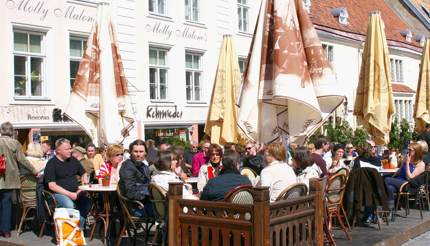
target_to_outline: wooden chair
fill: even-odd
[[[119,236],[118,240],[116,245],[119,246],[121,244],[122,238],[126,233],[131,234],[131,229],[133,232],[133,245],[136,245],[137,234],[137,230],[142,229],[144,233],[145,246],[147,242],[150,230],[154,224],[154,219],[146,216],[143,217],[135,216],[132,210],[135,208],[138,208],[143,210],[144,206],[142,202],[135,200],[131,200],[122,195],[120,190],[120,186],[118,184],[117,189],[117,193],[119,202],[123,216],[124,221]]]
[[[252,191],[253,187],[250,185],[241,185],[234,188],[234,189],[230,191],[224,196],[224,200],[225,202],[229,202],[237,204],[253,204],[254,200]]]
[[[151,198],[151,202],[153,203],[156,220],[156,228],[154,236],[152,241],[152,245],[157,245],[158,236],[161,232],[161,245],[167,245],[167,202],[166,193],[159,185],[152,183],[149,185],[149,189]]]
[[[346,236],[348,240],[351,240],[351,236],[350,233],[351,229],[343,206],[343,197],[346,186],[346,178],[344,174],[337,174],[332,176],[328,179],[325,194],[325,198],[327,213],[328,229],[331,233],[332,227],[332,222],[333,218],[336,218],[342,230],[344,230]],[[342,220],[342,217],[344,217],[346,222],[346,227]]]
[[[276,201],[294,199],[292,198],[296,198],[307,195],[308,191],[308,187],[305,184],[301,183],[296,183],[298,184],[294,184],[287,187],[280,193],[276,199]]]
[[[57,202],[54,196],[50,191],[44,190],[42,192],[43,205],[45,213],[45,217],[40,230],[39,237],[42,237],[47,223],[51,225],[54,226],[54,222],[53,218],[55,210],[57,206]]]
[[[29,176],[22,176],[20,179],[21,184],[21,188],[19,191],[19,197],[22,208],[21,209],[21,217],[17,232],[18,237],[21,234],[24,221],[31,220],[35,219],[37,217],[35,215],[29,218],[27,218],[28,215],[31,210],[36,210],[37,201],[36,197],[36,193],[37,179],[36,177],[32,175],[27,175]]]

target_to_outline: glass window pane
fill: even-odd
[[[155,65],[157,65],[157,50],[151,49],[149,51],[149,63]]]
[[[160,84],[160,99],[166,99],[167,97],[167,88],[164,84]]]
[[[30,52],[35,53],[41,53],[41,36],[39,35],[30,35]]]
[[[78,71],[79,65],[79,61],[70,61],[70,78],[76,78],[77,73]]]
[[[160,85],[162,84],[166,84],[167,82],[167,70],[163,69],[160,69],[159,71],[160,73],[160,77],[159,81]]]
[[[26,57],[20,56],[14,56],[14,74],[17,75],[21,75],[25,76],[26,73],[25,72]]]
[[[166,0],[158,0],[158,13],[163,14],[165,14],[165,5],[164,1]]]
[[[198,21],[199,19],[199,15],[198,0],[193,0],[193,9],[192,7],[193,13],[193,19],[194,21]]]
[[[166,51],[161,51],[161,50],[157,53],[159,53],[159,57],[158,62],[159,65],[166,65]]]
[[[77,40],[71,39],[70,42],[70,56],[77,57],[82,57],[82,42],[81,40]]]
[[[200,99],[200,73],[194,73],[194,96],[196,101],[199,101]]]
[[[185,18],[186,20],[190,20],[190,6],[189,1],[191,0],[185,0]]]
[[[192,55],[188,54],[186,54],[186,68],[191,68],[193,67],[192,62]]]
[[[201,74],[199,72],[195,72],[194,75],[194,86],[200,86],[200,78]]]
[[[167,97],[167,70],[163,69],[161,69],[159,70],[160,74],[159,84],[160,88],[160,99],[166,99]]]
[[[243,29],[244,31],[248,31],[248,10],[249,9],[245,8],[243,10]]]
[[[155,11],[154,8],[154,1],[156,0],[148,0],[148,4],[149,4],[148,8],[150,12],[154,12]]]
[[[42,96],[42,79],[41,81],[40,77],[32,77],[31,82],[31,96]]]
[[[193,61],[193,68],[195,69],[199,69],[200,67],[200,56],[198,55],[196,55],[192,58],[194,58]]]
[[[41,78],[42,70],[42,60],[41,58],[31,57],[31,76],[33,80],[33,78],[37,78],[39,79]]]
[[[15,86],[15,96],[25,96],[26,92],[26,80],[25,76],[15,76],[15,82],[14,80]]]
[[[150,83],[156,83],[156,69],[154,68],[150,68],[150,75],[149,73],[150,77]]]
[[[20,51],[27,52],[28,50],[28,35],[25,33],[19,33],[15,32],[14,35],[14,50],[16,51]]]

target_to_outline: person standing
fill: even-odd
[[[328,174],[326,162],[323,158],[323,155],[330,149],[330,145],[327,139],[325,138],[318,138],[316,142],[315,143],[315,150],[311,155],[313,162],[319,166],[322,172],[323,177],[324,176]]]
[[[18,164],[22,165],[32,173],[36,175],[38,173],[26,158],[22,150],[21,144],[17,140],[13,139],[14,129],[10,122],[3,122],[0,127],[0,159],[5,165],[5,170],[0,173],[0,236],[8,238],[12,236],[10,232],[11,228],[12,202],[12,194],[14,189],[20,189],[21,185],[19,176],[20,176]]]
[[[209,146],[211,145],[209,141],[204,141],[202,145],[202,150],[194,155],[192,159],[192,175],[196,177],[200,174],[199,173],[201,166],[209,162]]]

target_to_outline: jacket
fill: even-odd
[[[129,159],[122,163],[119,173],[120,178],[119,183],[122,194],[129,199],[134,200],[139,200],[141,201],[148,197],[149,195],[148,185],[150,182],[149,168],[143,163]]]
[[[247,177],[240,175],[239,171],[231,170],[224,170],[226,171],[221,171],[220,175],[208,181],[206,185],[203,189],[203,191],[200,197],[200,200],[205,200],[218,201],[223,200],[225,195],[236,187],[242,185],[252,185],[250,181]]]
[[[21,187],[19,165],[23,166],[27,169],[33,174],[37,173],[35,169],[26,158],[22,150],[21,144],[16,140],[10,137],[6,136],[0,136],[0,154],[4,154],[6,159],[6,171],[4,175],[0,175],[0,189],[18,189]]]

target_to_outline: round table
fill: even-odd
[[[117,185],[103,186],[99,184],[91,184],[89,185],[85,185],[79,186],[79,189],[84,191],[91,192],[101,193],[103,200],[103,211],[97,212],[95,215],[95,221],[92,227],[90,240],[92,240],[97,220],[99,220],[99,219],[103,222],[104,226],[104,234],[105,242],[109,243],[108,242],[108,235],[110,211],[110,205],[109,192],[115,192],[117,188]]]

